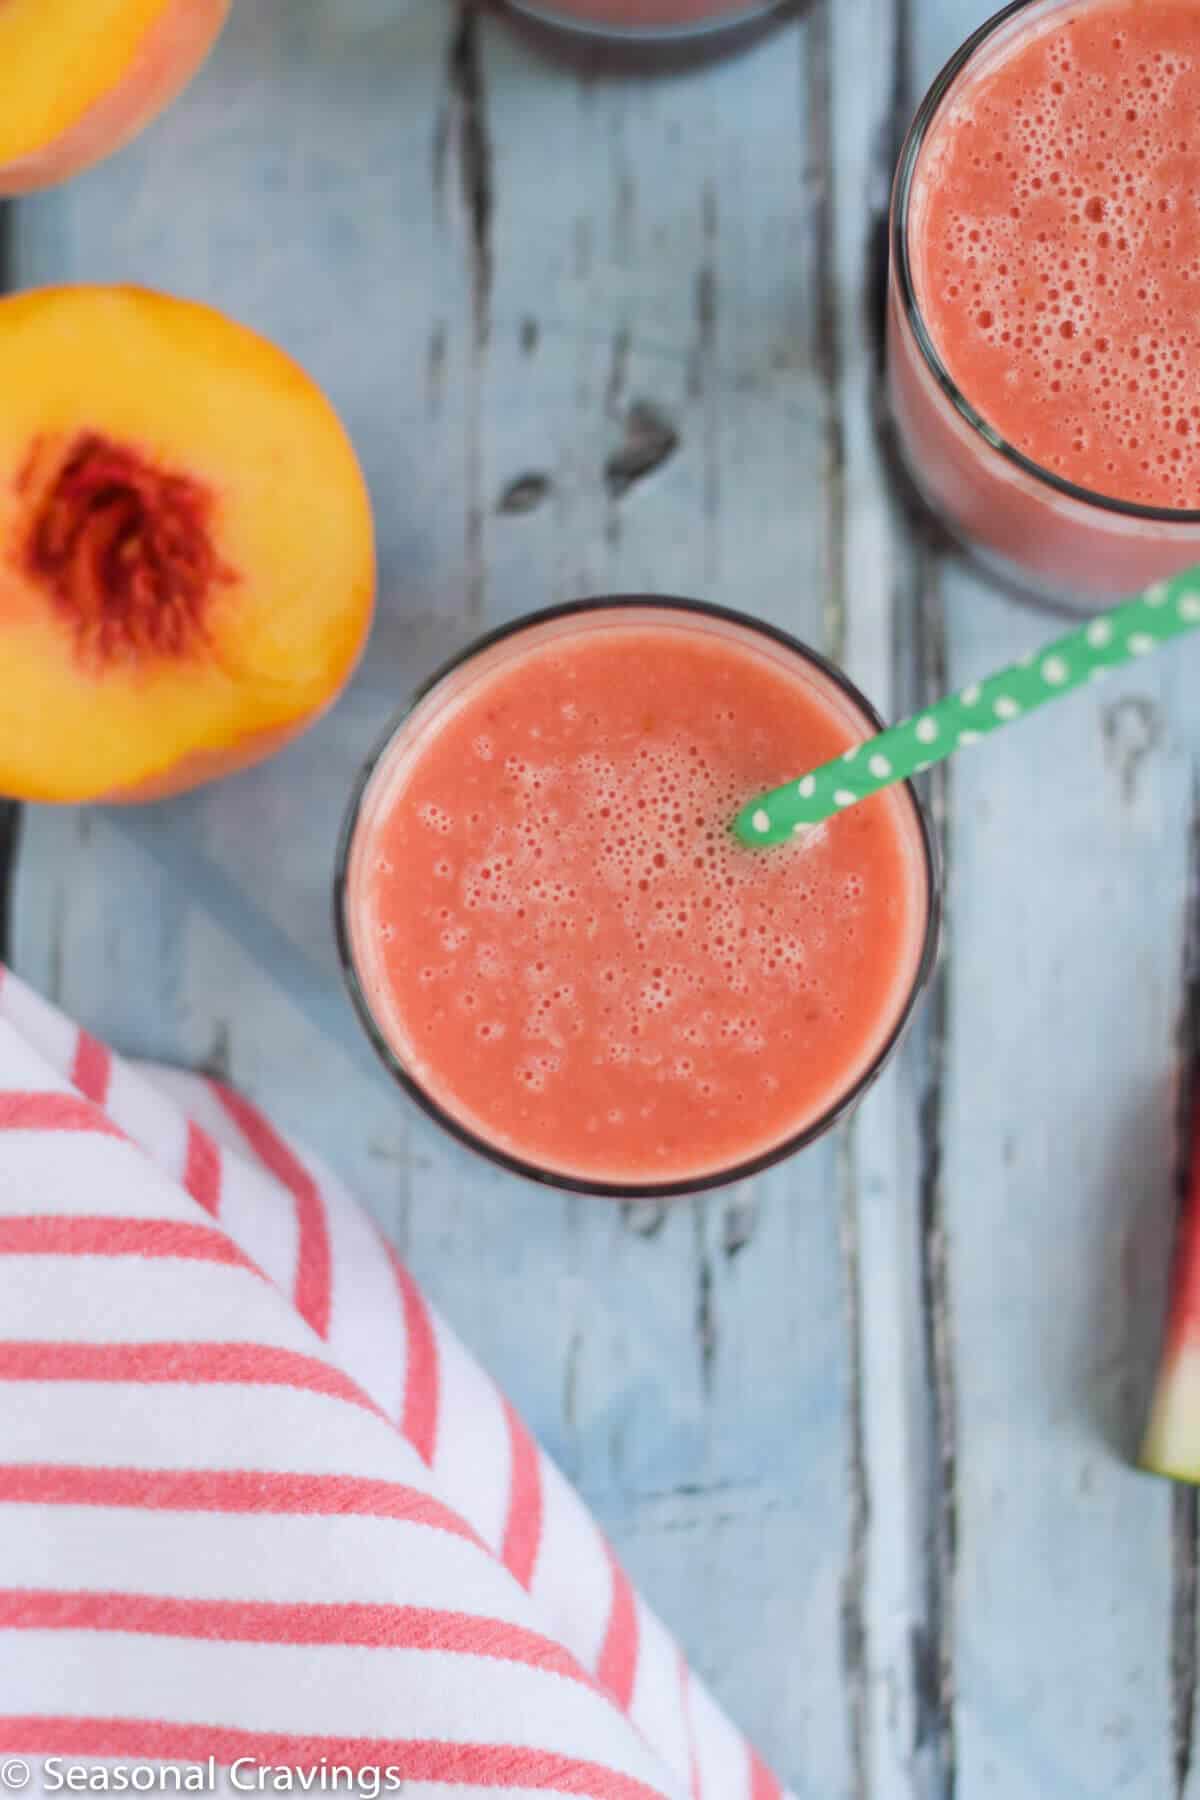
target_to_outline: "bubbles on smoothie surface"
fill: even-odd
[[[764,879],[763,861],[738,847],[727,826],[745,790],[704,744],[669,731],[635,746],[583,748],[540,761],[533,752],[506,757],[507,804],[486,810],[486,828],[468,834],[455,869],[456,921],[438,936],[442,950],[464,951],[493,921],[514,949],[501,970],[493,957],[462,957],[458,966],[483,986],[499,983],[516,996],[521,1042],[548,1047],[553,1060],[523,1059],[515,1076],[529,1093],[545,1092],[549,1077],[569,1070],[571,1043],[587,1036],[590,1054],[611,1065],[713,1090],[714,1071],[700,1072],[695,1055],[670,1055],[674,1042],[699,1050],[735,1045],[751,1056],[768,1049],[763,1020],[739,1004],[763,981],[778,987],[767,1015],[789,1010],[797,995],[808,995],[805,1015],[812,1024],[842,1010],[812,956],[840,932],[849,939],[866,884],[862,874],[836,875],[821,863],[817,834],[787,853],[790,880]],[[730,708],[719,727],[732,734],[743,723]],[[588,954],[602,939],[605,959],[592,967]]]
[[[701,708],[688,723],[688,703],[664,703],[665,669],[575,682],[570,665],[547,668],[547,692],[509,708],[501,691],[490,708],[467,708],[415,776],[386,853],[393,869],[377,900],[416,1046],[433,1063],[452,1042],[458,1084],[496,1125],[586,1102],[598,1139],[625,1140],[634,1121],[664,1116],[681,1100],[718,1120],[738,1105],[786,1107],[789,1065],[825,1046],[842,1058],[872,984],[859,980],[873,946],[903,935],[880,867],[867,806],[777,852],[748,852],[734,840],[729,821],[755,784],[772,785],[789,773],[796,756],[833,754],[848,744],[846,729],[801,693],[794,717],[786,717],[793,683],[766,673],[774,718],[722,683],[715,657],[699,654],[690,670],[675,654],[674,674]]]
[[[934,126],[918,173],[920,244],[914,244],[921,304],[939,351],[966,397],[1007,440],[1042,466],[1091,490],[1157,507],[1200,507],[1200,9],[1163,0],[1091,8],[1017,47],[963,90]]]

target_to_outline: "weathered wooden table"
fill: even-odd
[[[981,0],[825,0],[729,64],[655,83],[582,80],[541,60],[499,19],[426,0],[243,0],[212,64],[179,107],[109,166],[9,217],[10,281],[138,280],[216,302],[280,340],[329,387],[366,460],[382,533],[382,611],[369,657],[347,700],[312,735],[265,768],[183,800],[139,811],[28,812],[12,874],[9,952],[16,968],[125,1051],[220,1068],[313,1142],[371,1202],[449,1317],[494,1370],[609,1526],[632,1568],[726,1702],[806,1797],[1195,1798],[1196,1518],[1192,1499],[1128,1467],[1159,1324],[1176,1171],[1175,1080],[1192,1035],[1188,916],[1197,844],[1195,662],[1181,648],[958,759],[932,795],[945,830],[949,934],[941,975],[901,1062],[848,1131],[742,1191],[661,1211],[553,1197],[481,1165],[432,1132],[378,1072],[340,991],[328,916],[332,847],[353,771],[413,681],[487,623],[579,593],[662,588],[756,610],[838,655],[886,711],[1032,648],[1048,624],[912,540],[891,501],[872,426],[877,248],[898,131],[938,63],[983,15]]]

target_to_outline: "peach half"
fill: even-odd
[[[368,633],[376,584],[369,496],[353,448],[333,408],[314,382],[283,351],[211,308],[137,289],[68,286],[0,299],[0,768],[0,795],[51,802],[131,801],[175,793],[259,760],[294,736],[329,706],[351,675]]]
[[[177,96],[195,74],[214,43],[229,12],[230,0],[0,0],[0,65],[3,102],[0,106],[0,195],[14,195],[61,182],[106,157],[138,133]]]

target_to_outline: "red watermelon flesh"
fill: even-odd
[[[1200,1484],[1200,1108],[1193,1122],[1192,1161],[1173,1268],[1170,1318],[1150,1418],[1141,1457],[1144,1468],[1184,1481]]]

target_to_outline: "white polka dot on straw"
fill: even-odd
[[[752,822],[754,829],[761,834],[766,834],[771,828],[771,819],[766,810],[761,808],[755,811]]]
[[[1182,595],[1178,603],[1177,611],[1180,618],[1191,623],[1200,622],[1200,593],[1188,592]]]
[[[800,797],[806,799],[812,798],[816,790],[816,777],[810,774],[802,778],[798,784],[797,790]]]
[[[971,730],[965,730],[959,733],[958,742],[961,747],[967,747],[980,741],[981,733]]]
[[[932,743],[937,738],[938,728],[936,720],[930,717],[923,717],[916,723],[915,734],[919,742],[927,744]]]
[[[1165,605],[1169,598],[1169,586],[1165,583],[1156,583],[1146,590],[1143,597],[1148,607],[1159,608]]]
[[[857,758],[861,749],[861,745],[856,744],[844,753],[842,761],[847,764],[853,763]]]
[[[886,757],[880,754],[875,754],[870,758],[868,766],[871,774],[878,779],[885,780],[892,774],[892,764]]]
[[[839,789],[835,791],[834,797],[836,805],[840,808],[848,807],[854,804],[857,797],[854,793],[843,789]]]
[[[1102,648],[1110,644],[1112,640],[1112,628],[1108,620],[1096,619],[1088,626],[1086,635],[1089,645],[1095,648]]]
[[[1041,673],[1045,681],[1052,686],[1060,686],[1068,680],[1070,671],[1066,662],[1061,656],[1048,656],[1041,665]]]
[[[1004,720],[1010,720],[1016,718],[1021,712],[1020,704],[1011,697],[1002,695],[995,700],[993,709],[997,718]]]
[[[969,707],[975,706],[980,701],[982,690],[980,684],[974,682],[963,690],[960,697],[963,705]]]
[[[1156,647],[1156,639],[1147,633],[1132,633],[1128,640],[1128,647],[1131,653],[1137,656],[1148,654]]]

